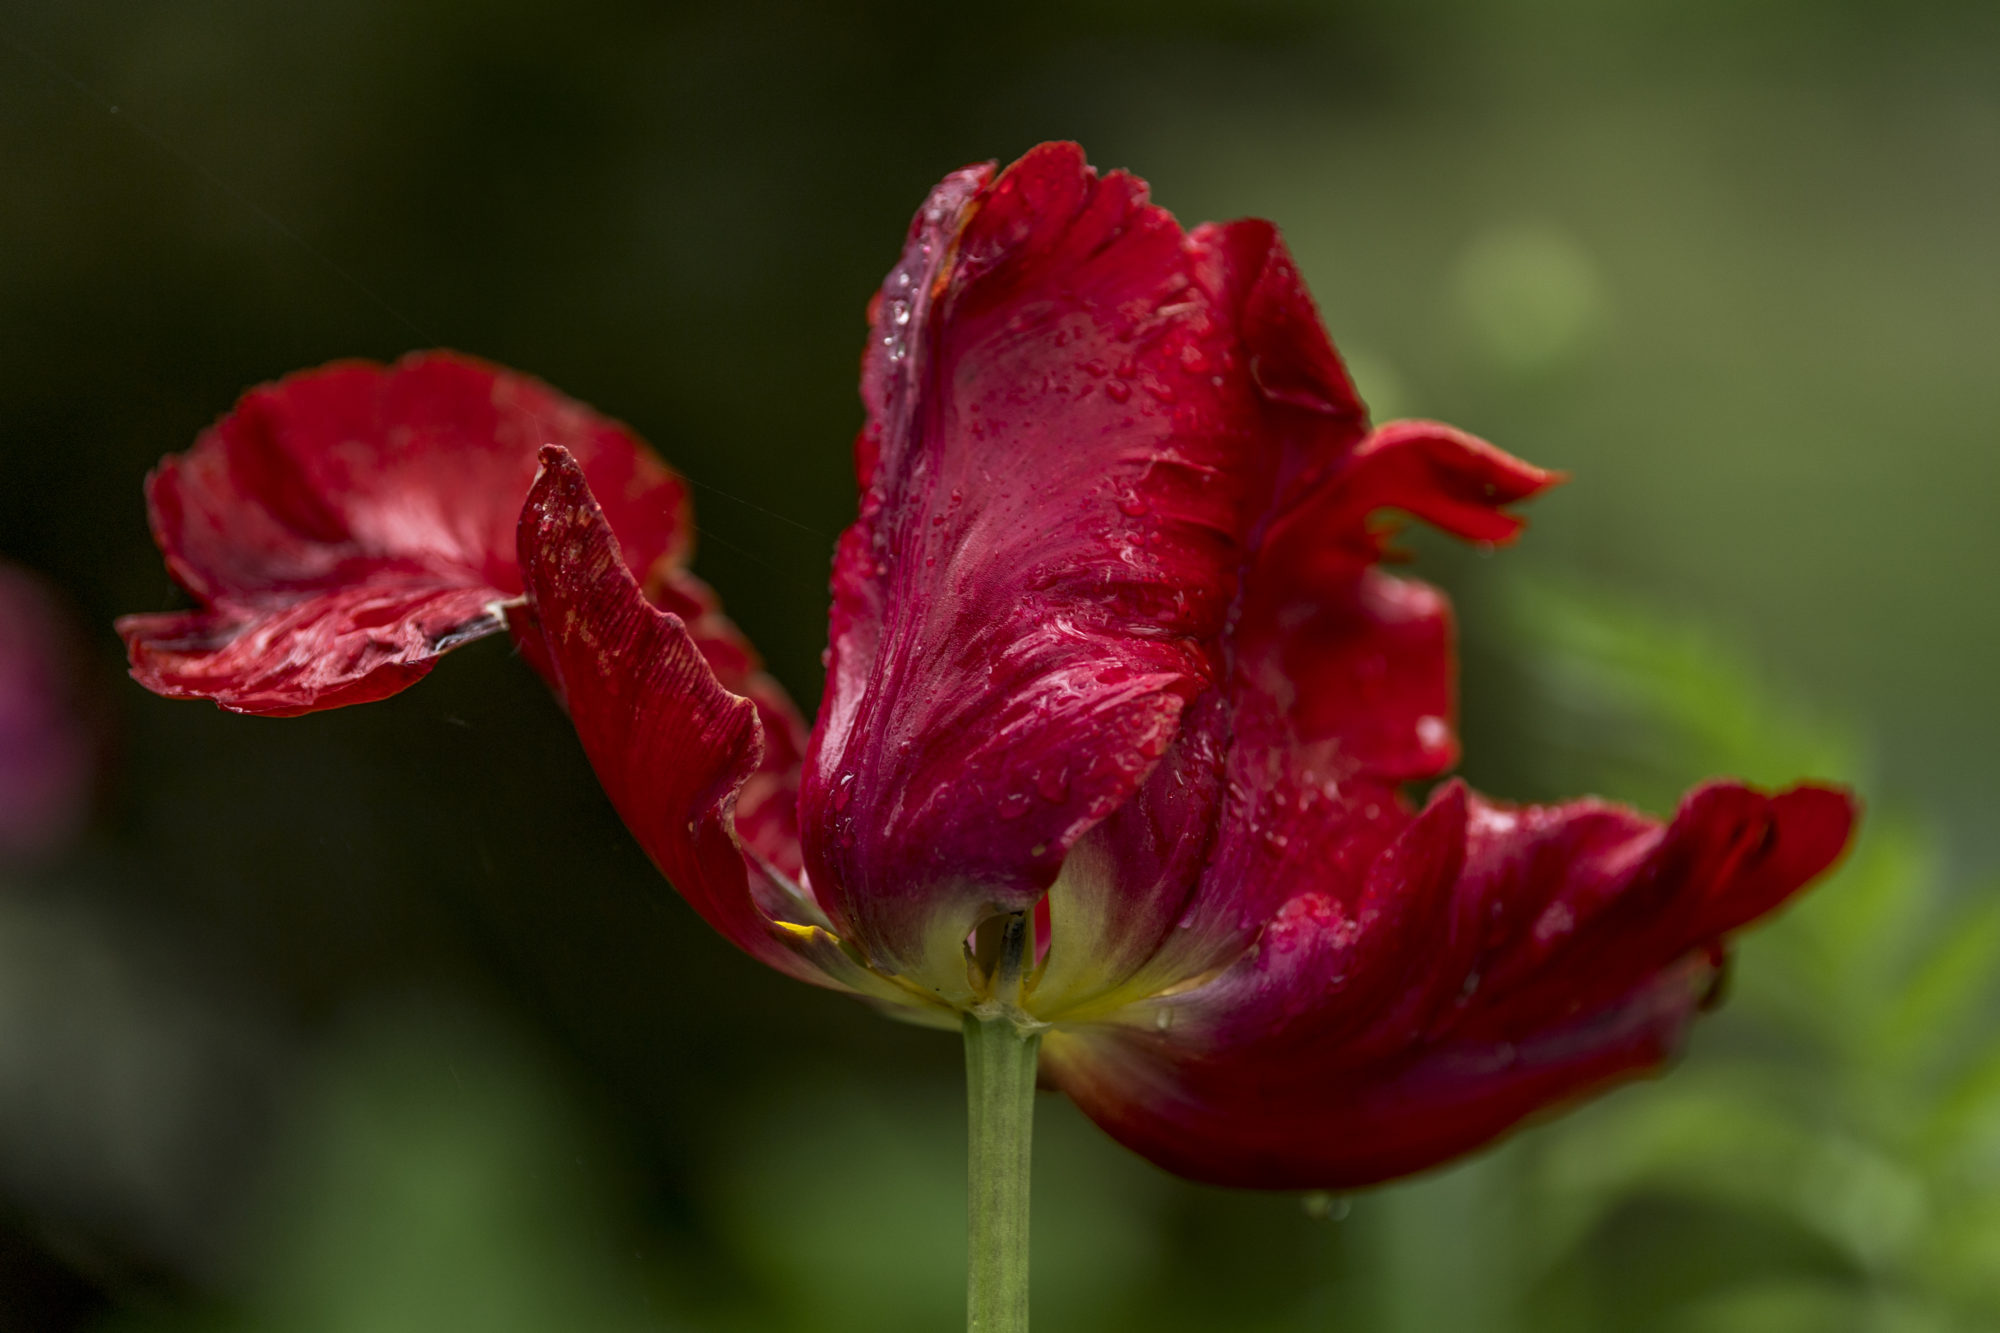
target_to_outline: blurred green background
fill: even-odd
[[[697,484],[702,572],[805,705],[818,695],[830,541],[849,516],[862,310],[927,187],[949,168],[1063,136],[1145,176],[1184,221],[1257,214],[1279,221],[1378,415],[1438,415],[1574,477],[1502,558],[1417,542],[1465,618],[1467,774],[1492,792],[1542,798],[1593,788],[1659,808],[1708,771],[1851,778],[1871,803],[1868,839],[1841,878],[1743,949],[1733,1003],[1699,1032],[1685,1067],[1430,1180],[1345,1200],[1227,1194],[1167,1179],[1046,1098],[1038,1129],[1036,1319],[1041,1330],[1975,1329],[2000,1327],[2000,1066],[1989,982],[2000,967],[1994,892],[2000,549],[2000,7],[1878,0],[1396,0],[1010,4],[91,3],[11,0],[0,23],[0,554],[49,576],[85,626],[114,759],[92,835],[67,857],[0,885],[0,1330],[922,1330],[959,1321],[963,1150],[957,1044],[785,981],[740,957],[672,898],[616,822],[541,685],[496,642],[458,653],[423,686],[380,706],[275,723],[155,699],[123,681],[111,617],[174,603],[145,527],[139,480],[253,383],[331,358],[448,344],[526,369],[634,425]]]

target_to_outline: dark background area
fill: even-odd
[[[1596,775],[1551,753],[1507,597],[1522,570],[1699,622],[1872,753],[1868,792],[1921,812],[1950,877],[1994,863],[2000,463],[2000,10],[1988,4],[1501,0],[1010,5],[13,3],[0,14],[0,552],[60,587],[85,635],[111,760],[90,838],[0,893],[0,1330],[87,1327],[108,1316],[179,1327],[884,1328],[948,1326],[960,1282],[958,1047],[784,980],[741,958],[674,899],[617,823],[542,686],[496,641],[457,653],[417,690],[371,707],[276,723],[153,698],[122,679],[113,616],[178,604],[146,532],[140,479],[256,382],[334,358],[449,345],[527,370],[634,426],[696,484],[701,572],[805,707],[818,697],[831,540],[850,517],[862,312],[928,187],[947,170],[1061,136],[1143,176],[1183,221],[1262,214],[1282,225],[1377,416],[1437,415],[1576,480],[1536,506],[1524,546],[1495,560],[1421,541],[1422,568],[1458,598],[1467,627],[1467,775],[1501,795],[1551,797]],[[1049,1328],[1316,1328],[1363,1300],[1383,1327],[1511,1328],[1493,1284],[1513,1260],[1473,1236],[1509,1165],[1305,1214],[1297,1201],[1191,1189],[1129,1159],[1062,1105],[1043,1104],[1037,1319]],[[1664,1254],[1694,1273],[1732,1225],[1663,1208],[1612,1218],[1580,1291],[1626,1290]],[[1805,1274],[1835,1262],[1811,1243],[1764,1233],[1736,1247]],[[1672,1292],[1633,1297],[1677,1328]]]

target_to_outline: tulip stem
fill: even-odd
[[[1011,1013],[967,1014],[963,1021],[967,1077],[969,1146],[967,1333],[1026,1333],[1028,1326],[1029,1217],[1033,1103],[1040,1033],[1023,1030]],[[999,972],[1003,978],[1010,971],[1018,978],[1020,946],[1018,927],[1011,931]]]

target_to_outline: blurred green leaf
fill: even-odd
[[[193,1333],[518,1333],[664,1331],[689,1327],[656,1308],[657,1280],[637,1258],[606,1197],[601,1142],[556,1090],[556,1079],[502,1033],[476,1022],[440,1023],[399,1013],[352,1030],[332,1049],[307,1094],[285,1160],[273,1182],[241,1310],[165,1326]],[[134,1322],[114,1326],[128,1333],[161,1333],[162,1325]]]
[[[1845,1280],[1797,1267],[1685,1286],[1663,1328],[1920,1330],[1983,1327],[2000,1318],[2000,1283],[1982,1280],[2000,1256],[2000,1218],[1988,1202],[2000,1180],[2000,1049],[1995,1049],[1995,978],[2000,975],[2000,899],[1947,887],[1933,836],[1894,810],[1871,805],[1848,863],[1743,946],[1734,1002],[1699,1034],[1689,1066],[1661,1087],[1622,1096],[1546,1136],[1540,1161],[1547,1219],[1565,1230],[1558,1261],[1573,1270],[1593,1264],[1593,1241],[1636,1199],[1674,1197],[1819,1239],[1845,1260]],[[1536,706],[1554,741],[1544,759],[1564,788],[1601,789],[1659,808],[1690,783],[1717,771],[1776,786],[1807,775],[1857,781],[1866,771],[1854,736],[1763,682],[1751,665],[1704,634],[1599,595],[1538,583],[1522,587],[1510,604]]]
[[[1986,887],[1970,905],[1955,914],[1937,946],[1914,963],[1899,993],[1891,997],[1874,1035],[1875,1042],[1900,1065],[1914,1072],[1923,1069],[1942,1054],[1961,1047],[1967,1038],[1991,1037],[1993,991],[2000,974],[2000,886]]]
[[[1537,699],[1549,764],[1563,769],[1558,786],[1582,784],[1654,810],[1671,808],[1691,780],[1719,770],[1765,786],[1788,784],[1803,776],[1852,781],[1863,767],[1856,739],[1794,698],[1783,698],[1763,685],[1753,664],[1698,626],[1652,616],[1628,601],[1548,580],[1518,578],[1507,584],[1507,615]]]

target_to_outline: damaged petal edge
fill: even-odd
[[[439,655],[466,644],[505,631],[508,627],[508,613],[511,608],[526,606],[526,597],[492,600],[482,607],[481,614],[460,624],[429,640],[427,647],[431,654]]]

